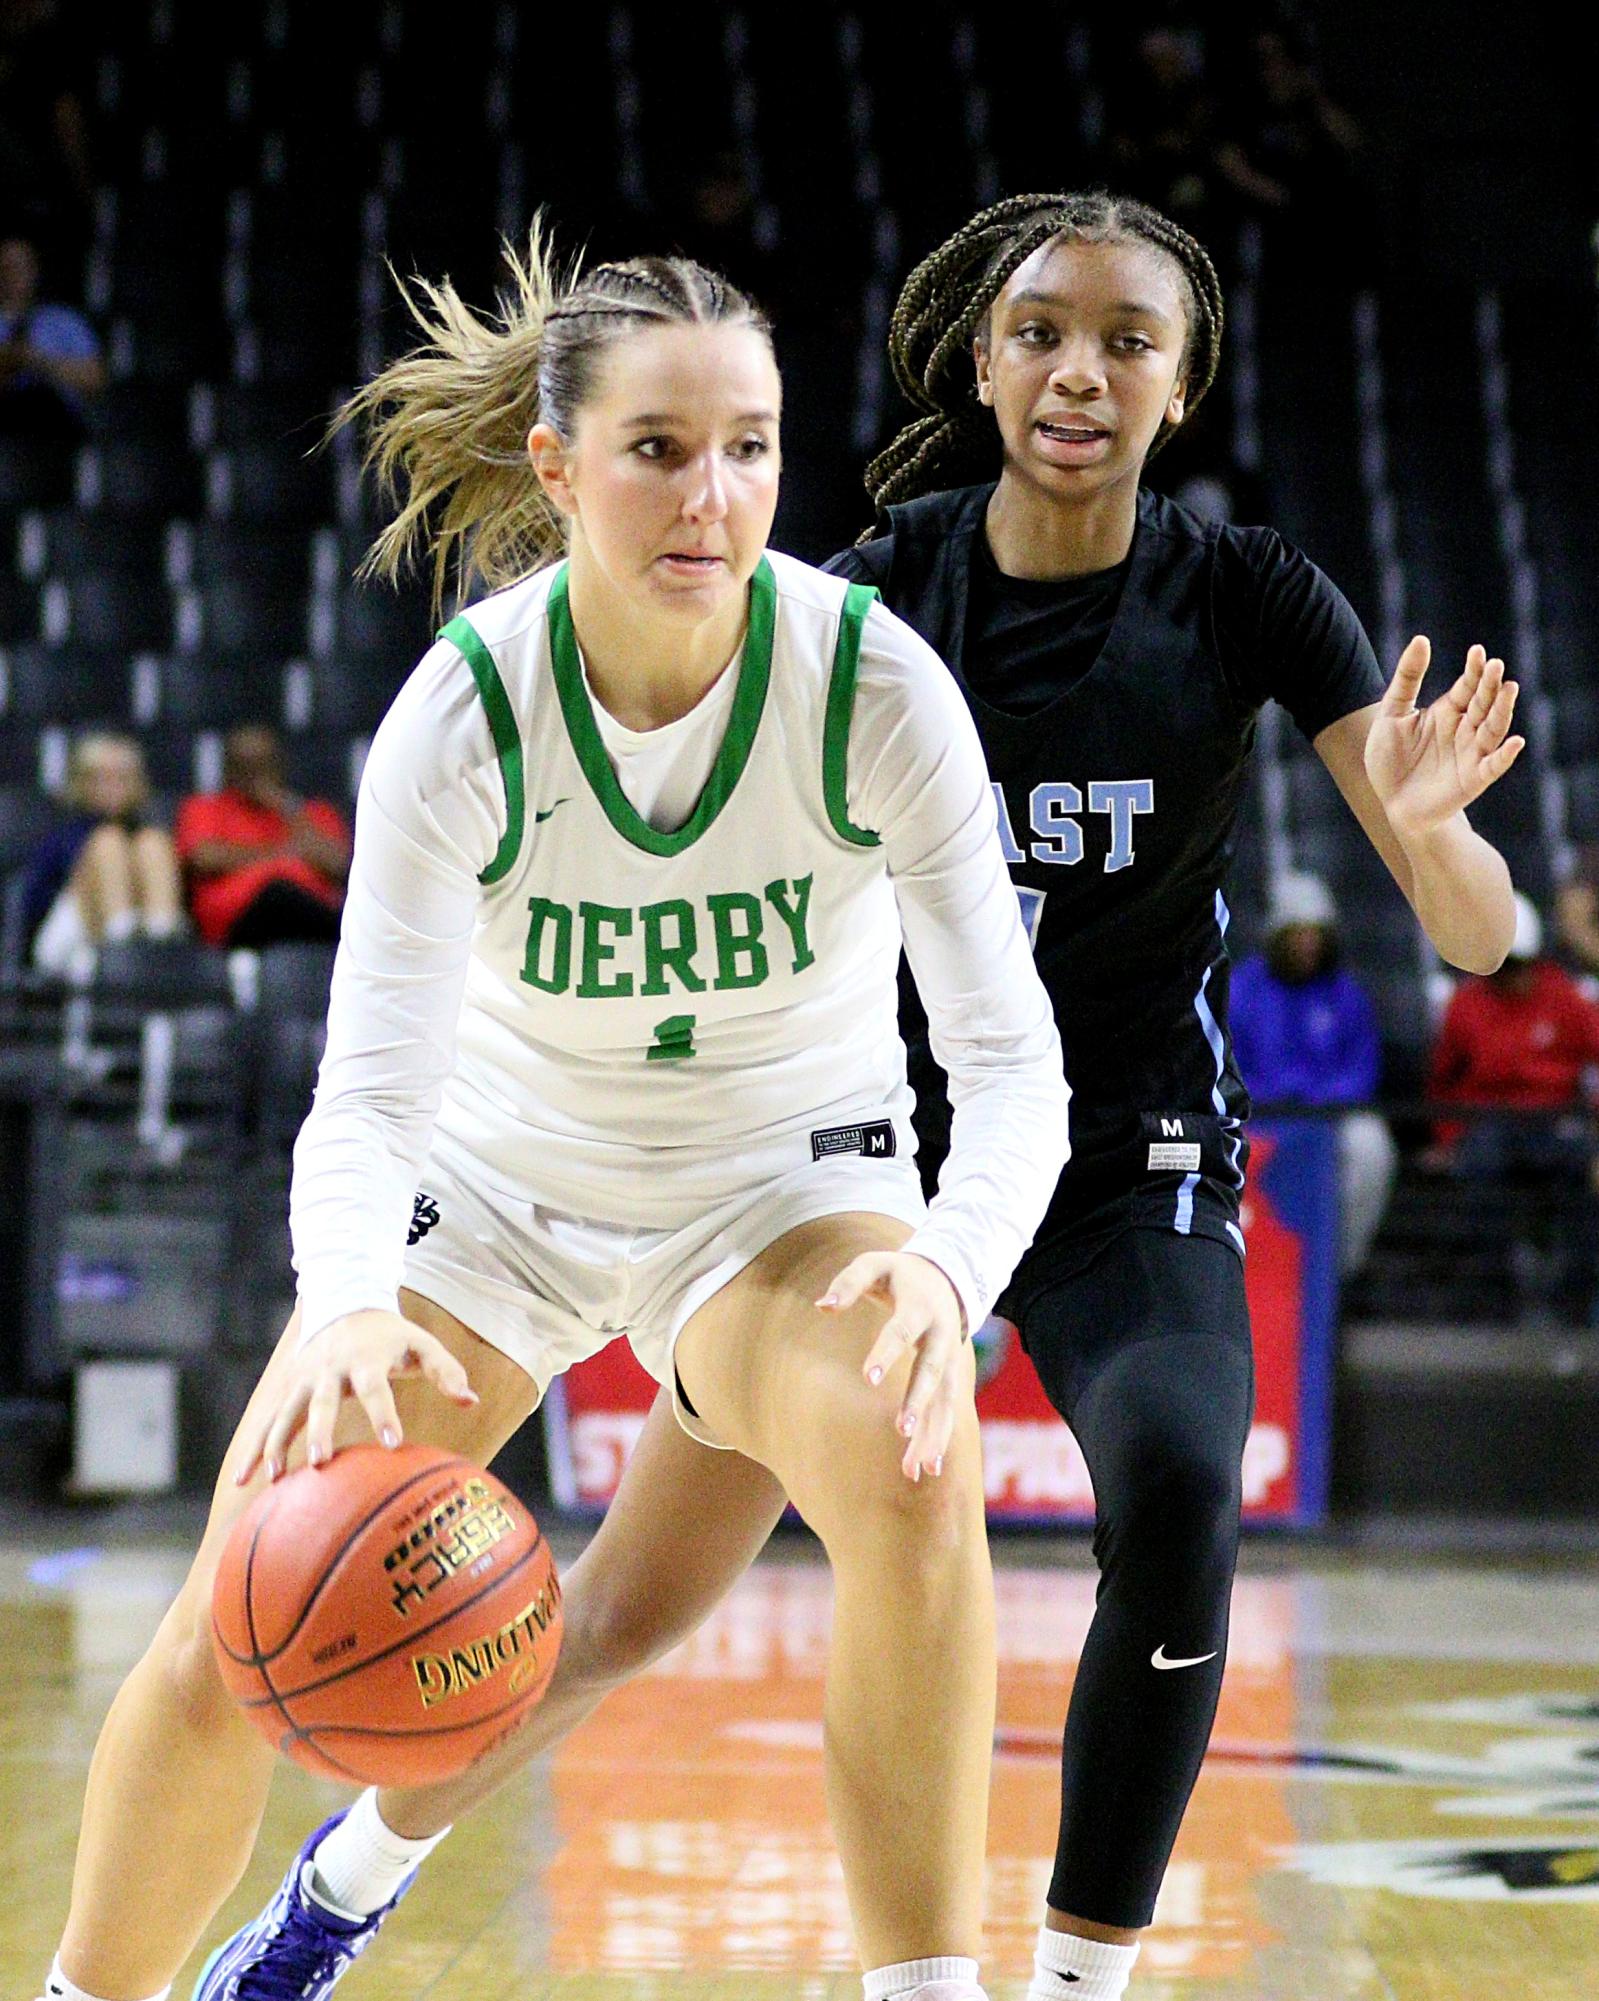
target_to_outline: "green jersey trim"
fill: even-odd
[[[637,812],[621,788],[599,734],[583,672],[568,600],[568,565],[562,564],[551,584],[547,608],[553,676],[571,744],[587,781],[615,830],[633,845],[655,856],[670,857],[681,853],[706,833],[730,798],[748,762],[764,708],[769,681],[776,620],[777,586],[771,566],[763,555],[751,580],[747,631],[738,668],[738,682],[722,744],[690,817],[670,834],[656,829]]]
[[[875,587],[849,584],[844,599],[826,703],[823,746],[823,787],[828,816],[836,834],[859,847],[880,845],[877,833],[857,827],[849,818],[847,803],[847,753],[856,690],[863,625],[871,604],[880,596]]]
[[[455,647],[468,664],[483,704],[498,758],[506,800],[506,827],[495,856],[477,878],[485,887],[500,881],[514,864],[522,844],[525,814],[523,750],[511,703],[490,650],[465,616],[459,614],[443,627],[438,636]]]

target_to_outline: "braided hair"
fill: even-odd
[[[889,355],[895,381],[920,414],[867,467],[864,480],[880,521],[887,507],[942,487],[992,474],[997,439],[992,416],[977,399],[969,351],[1000,292],[1021,263],[1052,239],[1145,244],[1165,254],[1179,269],[1186,293],[1187,333],[1182,365],[1191,410],[1209,388],[1217,370],[1223,321],[1221,288],[1209,256],[1193,237],[1158,211],[1130,198],[1099,192],[1014,195],[980,212],[915,268],[901,290],[890,324]],[[1150,449],[1158,450],[1175,428],[1164,421]]]
[[[535,220],[525,255],[505,246],[510,282],[492,319],[473,312],[449,281],[414,280],[401,294],[425,341],[381,370],[341,406],[333,428],[359,421],[367,431],[365,462],[394,511],[363,559],[360,574],[394,580],[420,554],[430,557],[436,614],[451,575],[463,590],[469,573],[489,590],[502,587],[559,558],[566,545],[566,522],[543,491],[528,461],[526,439],[534,424],[547,422],[566,440],[594,386],[601,357],[612,344],[636,332],[673,324],[745,324],[770,340],[770,326],[757,306],[720,274],[688,258],[649,256],[561,270],[540,220]]]

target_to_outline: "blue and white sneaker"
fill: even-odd
[[[313,1859],[321,1840],[345,1817],[341,1811],[318,1828],[303,1845],[268,1909],[209,1956],[193,1992],[192,2001],[324,2001],[344,1972],[367,1947],[385,1919],[415,1881],[415,1871],[404,1880],[392,1900],[366,1918],[342,1912],[323,1903],[312,1893]]]

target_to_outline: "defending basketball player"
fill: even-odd
[[[317,1102],[297,1147],[291,1208],[300,1305],[236,1435],[192,1574],[108,1716],[89,1781],[69,1922],[48,1991],[69,2001],[148,2001],[165,1993],[252,1852],[274,1760],[220,1687],[207,1634],[211,1578],[229,1527],[262,1477],[360,1435],[434,1442],[486,1463],[562,1368],[625,1332],[675,1410],[658,1410],[607,1523],[566,1582],[567,1635],[553,1691],[507,1762],[433,1794],[362,1800],[309,1838],[268,1911],[211,1956],[196,1993],[206,2001],[323,1996],[372,1937],[451,1817],[706,1608],[757,1549],[787,1494],[826,1545],[837,1589],[825,1718],[827,1789],[871,2001],[975,1998],[995,1661],[969,1340],[1041,1215],[1067,1149],[1060,1047],[1006,879],[988,777],[968,714],[937,656],[872,597],[764,548],[777,496],[779,383],[766,322],[723,280],[686,260],[638,259],[558,282],[537,239],[499,325],[478,322],[445,286],[420,314],[430,341],[354,399],[405,502],[374,554],[390,570],[430,537],[440,578],[462,556],[495,590],[445,627],[378,731],[367,768]],[[956,1147],[930,1209],[915,1170],[895,984],[904,939],[959,1101]]]
[[[1228,1041],[1227,874],[1258,710],[1275,699],[1313,746],[1442,957],[1468,970],[1491,970],[1509,949],[1515,914],[1505,861],[1467,823],[1466,808],[1516,760],[1515,685],[1480,646],[1430,706],[1417,706],[1430,646],[1413,639],[1386,682],[1359,620],[1334,583],[1270,528],[1209,525],[1141,485],[1145,462],[1190,414],[1215,377],[1222,333],[1221,289],[1205,249],[1169,219],[1137,202],[1097,193],[1022,195],[984,210],[916,267],[897,301],[889,343],[895,376],[919,413],[866,472],[878,519],[872,536],[827,567],[881,593],[948,660],[977,721],[1000,801],[1002,838],[1065,1047],[1074,1091],[1072,1159],[1002,1301],[1055,1408],[1075,1432],[1093,1479],[1100,1586],[1066,1715],[1056,1852],[1028,2001],[1112,2001],[1124,1991],[1209,1739],[1224,1668],[1254,1379],[1240,1220],[1249,1102]],[[925,1171],[935,1173],[950,1133],[935,1044],[907,1020]]]

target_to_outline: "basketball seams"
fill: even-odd
[[[452,1606],[428,1625],[412,1629],[377,1652],[350,1663],[315,1681],[283,1690],[284,1701],[320,1691],[350,1677],[362,1673],[458,1618],[517,1575],[546,1546],[542,1532],[535,1523],[535,1541],[511,1566],[485,1581],[473,1595]],[[276,1686],[265,1676],[263,1663],[248,1663],[260,1667],[274,1700],[278,1700]],[[241,1705],[244,1709],[265,1707],[264,1700],[245,1700]],[[552,1586],[556,1583],[553,1560],[549,1566]]]
[[[306,1483],[290,1496],[271,1486],[233,1527],[212,1591],[212,1643],[230,1694],[275,1749],[325,1778],[357,1784],[430,1784],[460,1771],[517,1731],[550,1684],[562,1631],[560,1579],[547,1540],[521,1499],[490,1476],[490,1493],[512,1511],[484,1534],[472,1533],[440,1571],[438,1596],[414,1581],[396,1596],[366,1559],[387,1549],[396,1512],[414,1527],[418,1486],[440,1483],[425,1505],[431,1521],[446,1482],[482,1477],[484,1470],[454,1452],[412,1447],[429,1462],[409,1473],[375,1455],[325,1494]],[[409,1686],[406,1658],[446,1663],[458,1645],[478,1663],[456,1692],[474,1689],[451,1720],[419,1714],[395,1674]],[[495,1702],[495,1683],[478,1657],[494,1636],[475,1631],[513,1608],[514,1646],[527,1685]],[[384,1610],[408,1608],[423,1622],[384,1642],[393,1625]],[[282,1615],[293,1621],[268,1650],[263,1633]],[[375,1648],[358,1659],[338,1655],[353,1645]],[[286,1686],[276,1678],[308,1672],[315,1678]],[[346,1511],[346,1496],[362,1511],[353,1523]],[[479,1715],[466,1713],[482,1699],[494,1705]],[[469,1595],[448,1607],[444,1601],[465,1586]],[[380,1482],[391,1482],[379,1501],[369,1499]],[[429,1763],[447,1768],[430,1777]]]
[[[528,1708],[524,1691],[495,1709],[480,1716],[431,1727],[412,1727],[323,1723],[295,1727],[296,1741],[308,1742],[320,1752],[318,1737],[324,1733],[344,1737],[367,1739],[395,1739],[406,1742],[422,1742],[470,1731],[475,1732],[519,1710]]]
[[[265,1653],[258,1651],[249,1656],[242,1656],[232,1650],[219,1632],[218,1640],[231,1659],[241,1666],[263,1667],[280,1656],[295,1640],[328,1584],[354,1546],[383,1511],[421,1482],[462,1466],[475,1475],[480,1470],[456,1454],[442,1464],[436,1462],[414,1474],[394,1488],[356,1524],[329,1560],[322,1574],[308,1596],[293,1624],[277,1646]],[[269,1507],[263,1514],[252,1537],[250,1559],[253,1564],[255,1544],[272,1512]],[[257,1639],[252,1612],[250,1622],[252,1642]]]
[[[253,1599],[253,1577],[257,1548],[262,1534],[273,1512],[271,1505],[263,1509],[252,1533],[244,1570],[243,1595],[244,1607],[252,1648],[258,1650],[258,1637]],[[268,1696],[291,1731],[295,1726],[287,1709],[279,1698],[274,1684],[263,1660],[257,1659],[247,1664],[254,1666],[268,1692]],[[213,1633],[217,1631],[213,1609]]]
[[[318,1760],[331,1769],[316,1775],[346,1780],[360,1787],[373,1783],[368,1777],[344,1764],[310,1740],[303,1731],[293,1730],[280,1740],[277,1748],[282,1755],[292,1758],[296,1755],[292,1746],[306,1744]]]

